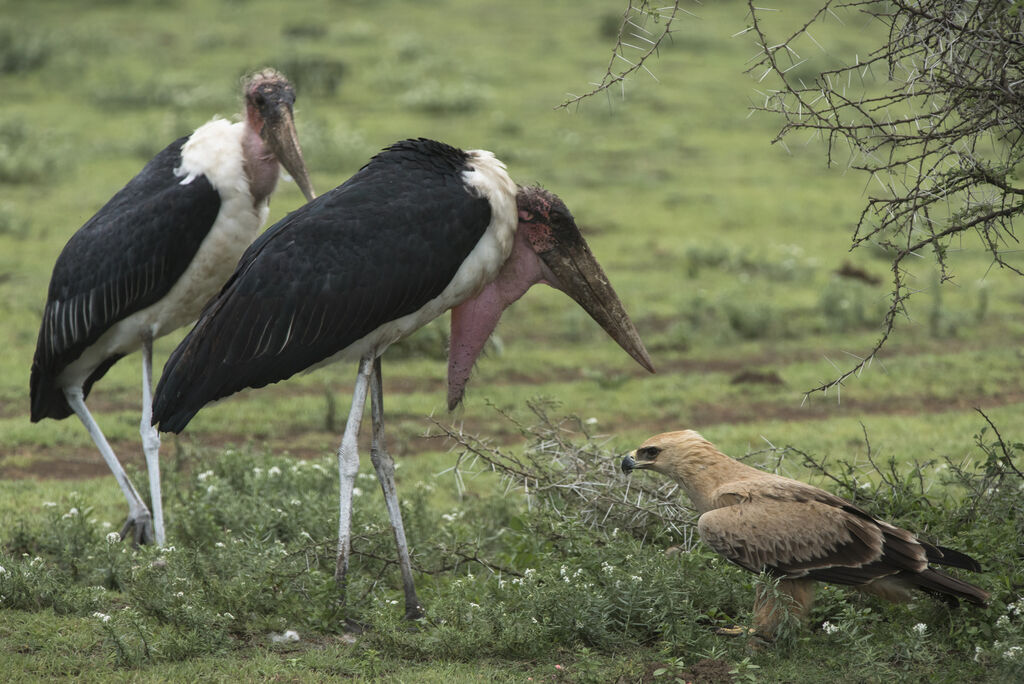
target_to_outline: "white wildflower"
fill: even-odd
[[[294,498],[290,500],[290,505],[297,506],[301,506],[302,502],[299,498]]]
[[[111,522],[107,521],[100,522],[100,526],[104,529],[109,529],[113,526]]]
[[[202,472],[197,475],[197,480],[201,482],[205,481],[205,480],[214,475],[214,470],[207,470]]]
[[[120,543],[121,537],[118,532],[111,532],[106,535],[106,540],[109,545],[114,545]]]
[[[104,623],[108,622],[111,618],[110,615],[99,612],[94,612],[91,617],[97,618]]]
[[[67,519],[72,518],[79,515],[79,509],[76,507],[72,507],[69,511],[62,516],[62,519]]]
[[[207,494],[211,494],[215,492],[217,488],[216,487],[215,485],[209,485],[207,488]]]
[[[593,426],[591,425],[595,425],[600,421],[595,417],[589,417],[584,421],[586,425]]]
[[[262,475],[263,471],[263,469],[259,467],[254,467],[253,470],[253,474],[258,477]]]
[[[1010,624],[1010,618],[1006,615],[1002,615],[997,619],[996,624],[997,627],[1003,629],[1007,628]]]
[[[9,572],[6,568],[1,565],[0,566],[0,577],[4,577],[9,576]]]
[[[358,497],[362,495],[363,494],[362,490],[358,487],[353,487],[352,493],[353,497]]]
[[[536,570],[532,568],[526,568],[524,571],[524,577],[527,578],[531,578],[536,574]]]
[[[602,563],[601,570],[607,575],[611,575],[614,571],[614,567],[605,561]]]
[[[223,612],[223,618],[224,617],[230,620],[234,620],[235,616],[229,612],[225,612],[224,614]]]
[[[1015,615],[1024,615],[1024,597],[1018,597],[1018,600],[1016,602],[1009,604],[1008,608],[1009,612]]]
[[[42,506],[48,508],[52,508],[57,506],[58,504],[55,502],[51,501],[47,501],[42,503]]]
[[[827,634],[832,634],[838,631],[839,627],[835,625],[828,621],[822,622],[822,630]]]
[[[30,561],[29,566],[34,567],[41,566],[44,562],[41,557],[36,556]]]
[[[634,583],[638,583],[642,582],[642,577],[635,575],[631,575],[631,579]]]
[[[1019,658],[1024,650],[1021,646],[1011,646],[1010,648],[1003,652],[1003,659],[1008,660],[1015,660]]]
[[[175,596],[179,598],[183,598],[184,596],[184,592],[180,591],[178,592],[176,592]]]
[[[472,608],[480,609],[480,605],[476,603],[470,602],[469,605]]]
[[[225,548],[226,545],[222,542],[219,541],[215,543],[215,547],[218,548]]]
[[[281,469],[277,466],[272,466],[268,471],[268,476],[275,477],[281,475]]]
[[[913,626],[913,631],[919,635],[923,636],[927,631],[927,625],[924,623],[918,623]]]

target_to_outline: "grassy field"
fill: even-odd
[[[433,3],[239,0],[0,2],[0,319],[0,563],[0,670],[38,677],[108,680],[392,678],[399,681],[560,679],[574,681],[662,679],[723,663],[735,681],[835,681],[844,670],[857,680],[998,681],[1016,666],[1011,648],[1024,640],[1014,606],[1020,587],[1020,530],[1013,516],[983,518],[1001,499],[967,510],[964,494],[935,464],[949,462],[991,473],[995,462],[976,442],[988,416],[1008,441],[1019,440],[1024,393],[1021,280],[993,268],[981,245],[965,240],[951,259],[958,277],[942,287],[926,254],[913,275],[921,289],[879,360],[836,394],[803,396],[873,346],[887,305],[888,261],[881,251],[848,251],[851,231],[870,189],[868,180],[842,167],[827,168],[821,143],[770,145],[780,121],[747,111],[760,86],[742,70],[756,49],[742,31],[747,5],[728,1],[694,6],[647,75],[568,111],[554,109],[571,92],[583,92],[603,74],[622,3],[438,1]],[[180,438],[164,438],[170,540],[180,557],[106,546],[105,535],[123,516],[123,499],[77,420],[28,422],[28,374],[51,267],[65,241],[160,148],[216,115],[231,117],[240,109],[239,76],[267,64],[281,69],[296,82],[298,132],[319,193],[338,185],[386,143],[417,135],[496,152],[519,183],[539,182],[565,199],[633,318],[659,371],[648,376],[560,292],[534,290],[509,310],[470,383],[466,404],[451,416],[444,409],[446,319],[436,322],[385,355],[389,439],[422,572],[417,579],[433,621],[412,633],[398,622],[398,579],[372,553],[391,554],[373,481],[359,502],[368,531],[349,606],[375,628],[354,646],[341,637],[325,563],[333,524],[333,462],[356,368],[338,364],[204,409]],[[656,432],[694,427],[732,456],[785,444],[849,468],[877,491],[880,509],[977,556],[989,571],[978,580],[995,595],[991,609],[953,612],[925,601],[897,608],[827,590],[808,630],[786,647],[755,653],[711,634],[713,624],[749,619],[752,579],[716,563],[699,545],[683,562],[661,552],[681,540],[665,532],[640,540],[577,527],[502,490],[495,476],[474,477],[461,497],[451,470],[458,455],[427,416],[515,453],[530,448],[533,414],[526,405],[539,397],[557,401],[553,414],[579,416],[607,461]],[[125,358],[94,389],[89,403],[119,456],[136,471],[144,466],[138,437],[139,361]],[[868,51],[886,36],[884,28],[852,13],[828,25],[800,68],[809,74]],[[535,567],[536,581],[504,588],[476,561],[445,562],[445,553],[472,548],[514,578]],[[621,606],[616,581],[656,577],[636,599],[667,607],[638,618]],[[561,565],[583,568],[599,587],[576,596],[556,592]],[[920,485],[915,509],[868,462],[869,456]],[[837,487],[792,450],[777,465],[785,473]],[[296,185],[286,182],[272,201],[272,222],[302,203]],[[798,26],[815,3],[799,1],[777,14],[773,31]],[[487,631],[456,624],[466,604],[484,605]],[[270,644],[266,635],[293,626],[302,632],[298,643]],[[157,342],[157,369],[181,337],[181,331]],[[170,561],[182,586],[145,569]],[[254,479],[252,468],[292,473],[278,482]],[[565,617],[555,606],[591,605],[594,614]],[[604,561],[621,572],[602,584]],[[837,274],[846,263],[862,277]]]

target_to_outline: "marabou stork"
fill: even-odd
[[[165,542],[158,462],[159,436],[152,424],[151,373],[153,340],[197,319],[203,304],[218,292],[233,270],[239,257],[255,238],[269,215],[268,202],[280,174],[280,161],[310,200],[314,195],[293,124],[294,89],[284,76],[270,68],[250,76],[244,83],[245,117],[237,124],[216,118],[162,150],[70,238],[57,260],[52,275],[31,372],[31,420],[62,419],[74,412],[86,427],[128,500],[129,514],[120,535],[132,534],[134,543]],[[153,509],[152,514],[134,487],[84,402],[92,387],[121,357],[142,348],[142,415],[140,431],[148,469]]]
[[[439,142],[422,139],[399,142],[382,151],[345,183],[285,217],[252,244],[220,294],[207,306],[195,327],[171,354],[155,393],[154,418],[162,431],[180,432],[205,404],[248,387],[262,387],[338,359],[360,359],[350,412],[338,454],[340,475],[339,536],[336,576],[342,589],[348,567],[352,494],[358,467],[357,437],[368,389],[372,397],[372,459],[382,487],[397,544],[408,618],[423,615],[415,590],[395,486],[393,461],[384,448],[380,357],[387,347],[452,308],[447,404],[452,409],[461,401],[470,370],[504,309],[534,284],[543,282],[569,293],[640,365],[653,372],[651,361],[633,325],[562,200],[541,188],[517,186],[492,153],[480,150],[463,151]]]

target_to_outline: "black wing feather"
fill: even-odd
[[[330,357],[386,323],[416,311],[444,290],[486,230],[492,214],[488,199],[469,195],[460,173],[466,168],[467,153],[434,141],[412,140],[395,144],[377,155],[348,181],[283,218],[253,243],[241,259],[235,273],[166,363],[155,397],[154,420],[165,431],[179,432],[205,404],[248,387],[260,387],[283,380]]]
[[[220,197],[203,175],[183,186],[173,170],[181,164],[181,148],[187,140],[184,136],[164,149],[72,236],[56,261],[51,280],[31,372],[31,418],[34,422],[46,417],[63,418],[72,413],[60,388],[55,385],[57,376],[118,321],[159,301],[182,275],[214,223],[220,209]],[[115,359],[102,362],[82,388],[87,395],[90,387],[114,363]]]

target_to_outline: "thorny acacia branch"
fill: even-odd
[[[466,472],[489,470],[499,473],[506,483],[507,492],[515,490],[522,492],[531,506],[541,503],[557,517],[577,521],[592,529],[617,529],[643,538],[653,529],[668,529],[687,546],[693,541],[693,514],[677,491],[678,486],[668,478],[628,477],[619,471],[620,457],[607,450],[587,430],[587,426],[576,417],[555,418],[550,415],[551,403],[535,400],[527,403],[536,421],[528,426],[498,408],[494,409],[526,438],[526,446],[515,451],[505,450],[480,437],[468,434],[456,427],[434,421],[434,427],[440,432],[433,435],[447,440],[459,455],[452,471],[458,483]]]
[[[947,255],[973,233],[1000,267],[1024,276],[1020,264],[1010,263],[1008,246],[1019,243],[1012,222],[1024,212],[1024,190],[1015,174],[1024,161],[1024,5],[1004,0],[918,0],[825,2],[810,19],[782,41],[771,40],[766,27],[767,10],[748,0],[748,33],[754,37],[758,52],[748,72],[771,85],[753,109],[783,116],[784,122],[775,142],[802,130],[826,142],[828,164],[837,164],[842,153],[849,168],[869,173],[871,193],[854,229],[851,249],[871,243],[889,254],[892,277],[889,306],[876,345],[851,368],[807,392],[812,393],[836,388],[871,363],[888,339],[912,294],[904,261],[929,250],[940,271],[941,283],[953,278]],[[860,13],[888,26],[888,41],[863,59],[821,72],[808,84],[807,67],[797,69],[822,49],[810,30],[823,21],[838,17],[837,10]],[[812,44],[808,58],[800,55],[805,37]]]
[[[641,69],[657,81],[654,75],[645,64],[651,57],[656,56],[664,40],[670,37],[672,23],[680,11],[680,0],[676,0],[670,5],[655,8],[649,0],[628,0],[623,17],[606,71],[600,82],[591,84],[594,88],[581,95],[571,95],[555,109],[565,109],[599,93],[606,91],[618,83],[624,90],[625,81],[629,76]],[[661,24],[659,32],[652,31],[647,27],[650,23]]]

